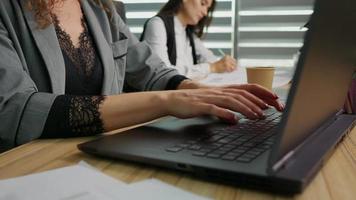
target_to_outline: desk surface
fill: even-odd
[[[237,199],[241,200],[246,199],[311,199],[309,200],[321,199],[325,200],[332,199],[338,200],[343,199],[355,199],[356,193],[356,127],[344,140],[339,146],[326,164],[311,183],[302,194],[291,197],[286,197],[220,184],[202,180],[191,176],[185,173],[116,160],[110,160],[92,156],[81,152],[77,149],[76,145],[94,138],[91,137],[68,139],[37,140],[4,153],[0,155],[0,179],[15,177],[43,171],[75,164],[83,160],[94,166],[103,172],[113,177],[129,183],[150,178],[156,178],[168,183],[200,195],[216,199],[225,199],[223,200]]]

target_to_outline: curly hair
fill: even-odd
[[[42,29],[45,28],[52,23],[52,21],[51,14],[54,8],[54,5],[58,3],[63,2],[63,0],[28,0],[28,4],[27,5],[28,9],[32,11],[34,14],[38,27]],[[103,3],[102,0],[92,0],[96,3],[103,9],[107,12],[109,17],[111,18],[111,12],[108,6],[108,5]]]

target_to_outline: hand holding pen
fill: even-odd
[[[222,56],[222,58],[216,62],[211,64],[210,67],[210,71],[214,73],[219,73],[230,72],[234,71],[237,67],[237,62],[234,58],[229,55],[225,55],[225,53],[220,49],[218,49],[219,52]]]

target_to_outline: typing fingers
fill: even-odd
[[[195,108],[197,108],[202,112],[201,114],[213,115],[221,119],[222,120],[232,124],[236,124],[238,121],[238,119],[235,114],[228,110],[217,106],[212,104],[205,103],[201,103]]]
[[[211,104],[237,112],[241,113],[242,114],[251,119],[255,119],[260,118],[263,116],[262,110],[256,105],[241,95],[231,94],[226,94],[218,96],[214,95],[203,96],[199,97],[201,98],[203,102]]]

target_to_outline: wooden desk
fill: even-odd
[[[116,161],[92,156],[79,151],[76,146],[79,143],[92,139],[92,137],[83,138],[67,139],[37,140],[4,153],[0,155],[0,179],[15,177],[56,168],[75,164],[83,160],[94,166],[103,172],[113,177],[129,183],[149,178],[156,178],[168,183],[200,195],[216,199],[237,199],[241,200],[246,199],[308,199],[313,200],[320,199],[324,200],[333,199],[338,200],[355,199],[356,195],[356,127],[350,135],[346,137],[329,160],[309,186],[302,194],[291,197],[287,197],[281,196],[219,184],[202,180],[191,176],[185,173],[132,163],[116,160]]]

